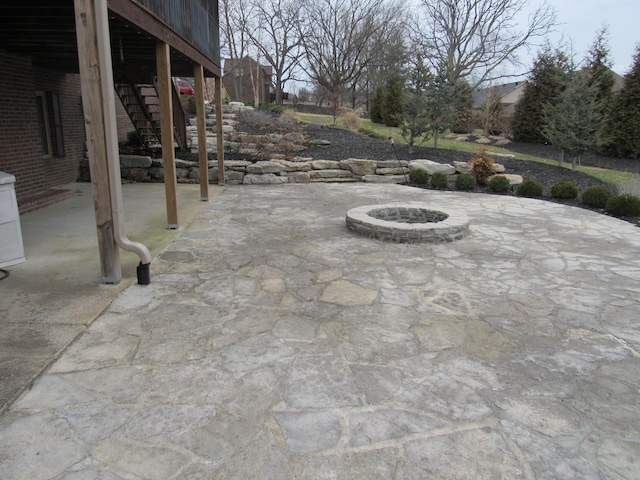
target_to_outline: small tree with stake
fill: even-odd
[[[413,147],[417,139],[421,138],[427,140],[430,134],[430,125],[428,117],[428,106],[424,95],[425,91],[433,76],[428,67],[419,55],[415,66],[409,72],[407,80],[404,111],[401,126],[402,135],[409,146],[409,153],[413,153]]]
[[[594,151],[603,143],[603,136],[602,107],[597,98],[597,91],[595,86],[589,82],[589,77],[583,72],[574,72],[570,77],[570,83],[559,96],[556,104],[548,104],[543,107],[543,127],[540,132],[557,148],[562,152],[559,162],[560,167],[562,163],[562,156],[566,155],[572,159],[572,170],[576,170],[576,161],[580,163],[580,157],[587,152]]]

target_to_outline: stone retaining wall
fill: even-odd
[[[237,101],[223,106],[223,130],[224,152],[271,159],[263,161],[225,160],[225,184],[267,184],[333,182],[408,183],[408,173],[415,168],[424,168],[431,174],[437,171],[450,175],[460,173],[466,164],[453,165],[441,164],[427,160],[386,160],[380,161],[352,158],[340,161],[316,160],[298,155],[312,144],[328,144],[328,142],[308,140],[302,132],[255,134],[250,134],[236,130],[238,123],[237,116],[245,110],[254,110]],[[161,158],[153,159],[148,156],[120,155],[121,175],[124,182],[164,182],[164,175]],[[176,169],[177,181],[181,183],[198,183],[200,176],[199,163],[176,158]],[[217,138],[215,134],[215,116],[210,112],[207,116],[207,152],[217,153]],[[187,127],[189,139],[188,145],[192,153],[198,153],[198,137],[194,119],[190,119],[191,125]],[[218,161],[213,159],[208,166],[208,176],[210,183],[218,183]],[[88,162],[85,158],[80,167],[80,178],[84,181],[90,181]]]

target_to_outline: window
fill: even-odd
[[[39,137],[40,137],[43,155],[44,158],[60,157],[64,156],[64,148],[59,98],[56,93],[38,91],[36,94],[36,101],[38,120]]]
[[[47,107],[46,96],[44,92],[36,92],[36,100],[38,120],[39,135],[41,142],[43,157],[48,158],[53,157],[53,148],[51,138],[48,109]]]

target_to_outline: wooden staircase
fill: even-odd
[[[157,85],[154,78],[154,84],[137,84],[120,82],[115,84],[115,89],[134,127],[140,136],[145,146],[161,142],[160,117],[160,104],[157,91]],[[172,84],[172,103],[174,130],[174,138],[180,149],[187,149],[186,123],[186,115],[180,101],[180,95],[176,87]]]

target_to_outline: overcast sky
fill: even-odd
[[[585,57],[601,27],[607,24],[609,33],[608,40],[610,51],[610,57],[613,63],[613,70],[620,75],[626,74],[630,68],[636,44],[640,43],[640,0],[558,0],[550,2],[556,10],[559,24],[551,37],[552,45],[557,45],[564,40],[567,44],[572,40],[576,60],[580,61]],[[541,0],[531,0],[530,4],[532,8],[540,4]],[[531,53],[535,58],[537,50]]]

